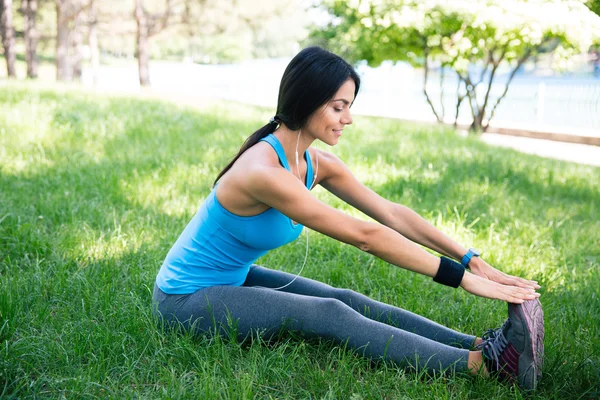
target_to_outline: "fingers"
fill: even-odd
[[[507,280],[507,284],[509,284],[513,286],[524,288],[539,289],[540,287],[537,283],[537,282],[527,280],[522,278],[515,277],[511,277]]]
[[[507,274],[492,267],[489,264],[485,263],[486,268],[481,268],[481,266],[478,268],[473,270],[473,272],[485,278],[493,280],[502,284],[519,287],[526,288],[532,288],[536,290],[541,288],[537,281],[529,280]]]
[[[541,287],[537,282],[520,278],[512,277],[514,278],[516,282],[514,285],[519,287],[526,288],[531,288],[536,290],[541,288]]]
[[[535,290],[531,288],[524,288],[512,286],[513,287],[502,285],[505,287],[498,291],[502,295],[498,298],[512,303],[520,304],[528,300],[532,300],[540,297],[540,293],[535,292]]]
[[[464,275],[461,285],[467,291],[478,296],[501,300],[513,303],[520,304],[528,300],[532,300],[537,298],[541,295],[536,292],[534,288],[530,287],[522,287],[501,283],[468,273]]]
[[[533,281],[505,274],[503,274],[503,279],[501,279],[497,282],[507,285],[524,288],[530,288],[536,290],[542,287],[535,281]]]

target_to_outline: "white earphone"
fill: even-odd
[[[305,258],[301,268],[297,275],[293,278],[290,282],[283,286],[275,288],[269,288],[275,290],[279,290],[284,288],[292,284],[300,275],[305,265],[307,259],[308,253],[309,244],[308,235],[308,230],[306,230],[306,249]],[[298,137],[295,154],[295,160],[297,171],[298,178],[302,181],[299,171],[298,148],[301,130],[298,131]],[[312,189],[317,178],[318,172],[318,151],[316,154],[316,170],[314,176],[313,181],[309,189],[310,190]]]

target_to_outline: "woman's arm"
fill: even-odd
[[[535,293],[535,289],[540,289],[538,285],[524,279],[508,275],[489,267],[494,271],[503,276],[499,279],[490,279],[490,277],[479,275],[479,271],[472,273],[466,270],[460,286],[467,291],[478,296],[507,301],[511,303],[521,303],[526,300],[530,300],[539,297],[539,293]],[[393,264],[400,262],[405,255],[400,253],[396,247],[398,239],[394,236],[399,236],[405,241],[412,244],[415,248],[419,248],[410,241],[399,235],[392,229],[379,224],[374,224],[372,232],[368,234],[369,240],[365,250],[366,251],[380,258]],[[435,269],[436,274],[439,267],[439,258],[436,257],[438,265]],[[410,246],[406,246],[410,252],[414,251]],[[507,283],[501,281],[503,278]],[[418,263],[418,259],[413,261]],[[393,231],[396,235],[391,234]]]
[[[387,226],[410,240],[456,260],[461,260],[467,250],[437,229],[408,207],[392,202],[382,197],[361,183],[338,157],[328,152],[318,150],[321,161],[322,177],[319,184],[344,201],[365,213],[382,224]]]
[[[414,211],[406,206],[390,202],[389,220],[385,223],[391,228],[414,242],[418,243],[439,253],[454,259],[460,261],[467,252],[467,250],[442,232],[436,228]]]
[[[341,160],[331,153],[320,151],[319,156],[322,160],[323,171],[320,185],[341,199],[365,213],[382,224],[394,230],[410,240],[456,260],[460,261],[468,250],[440,231],[411,209],[383,198],[356,179],[348,168]],[[509,275],[497,270],[478,257],[473,257],[469,263],[472,272],[477,275],[503,284],[536,289],[540,288],[537,282]]]
[[[275,167],[255,166],[246,172],[246,184],[239,190],[244,190],[255,199],[276,209],[293,220],[307,227],[372,254],[391,264],[432,277],[436,276],[440,266],[440,258],[433,255],[387,226],[354,218],[316,199],[297,178],[288,171]],[[480,296],[518,303],[540,296],[533,289],[505,285],[482,278],[466,272],[460,285],[466,290]]]
[[[428,222],[414,211],[409,208],[399,204],[391,203],[390,217],[388,223],[390,227],[413,241],[431,249],[439,253],[460,261],[467,252],[467,250]],[[471,270],[474,274],[493,281],[508,285],[523,287],[540,288],[537,282],[509,275],[496,269],[491,266],[480,257],[472,257],[468,265]]]

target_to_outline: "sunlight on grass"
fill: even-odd
[[[375,160],[371,159],[364,159],[358,162],[353,163],[352,173],[358,180],[366,185],[381,185],[393,180],[401,178],[408,178],[410,175],[409,169],[401,165],[399,166],[390,163],[386,161],[379,155]],[[439,177],[439,172],[435,171],[430,171],[428,178],[433,179]]]
[[[144,207],[154,206],[161,212],[169,216],[176,216],[189,215],[190,211],[196,211],[202,200],[209,194],[197,189],[210,179],[211,174],[215,174],[215,170],[209,166],[212,158],[210,155],[204,155],[202,164],[191,166],[183,163],[179,163],[166,167],[158,167],[151,176],[136,175],[129,181],[122,181],[122,188],[128,200]]]

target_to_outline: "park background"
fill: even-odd
[[[154,1],[2,0],[3,67],[0,78],[0,398],[94,398],[98,397],[187,398],[596,398],[600,395],[599,212],[600,76],[600,1],[322,1]],[[285,336],[277,344],[244,343],[161,332],[148,312],[153,279],[168,249],[209,191],[213,180],[245,139],[273,115],[282,71],[296,51],[312,43],[326,47],[354,62],[364,82],[353,109],[359,117],[333,150],[363,182],[386,198],[410,206],[460,243],[484,249],[484,258],[505,271],[541,281],[547,328],[545,375],[536,394],[525,394],[514,386],[459,376],[431,376],[365,360],[340,345]],[[309,258],[303,276],[350,288],[426,316],[458,330],[479,334],[501,323],[507,313],[502,304],[452,291],[311,231]],[[258,260],[260,264],[296,273],[305,255],[303,238]],[[534,153],[547,146],[555,159],[535,157],[485,144],[493,140]],[[315,196],[358,218],[369,219],[317,187]]]

